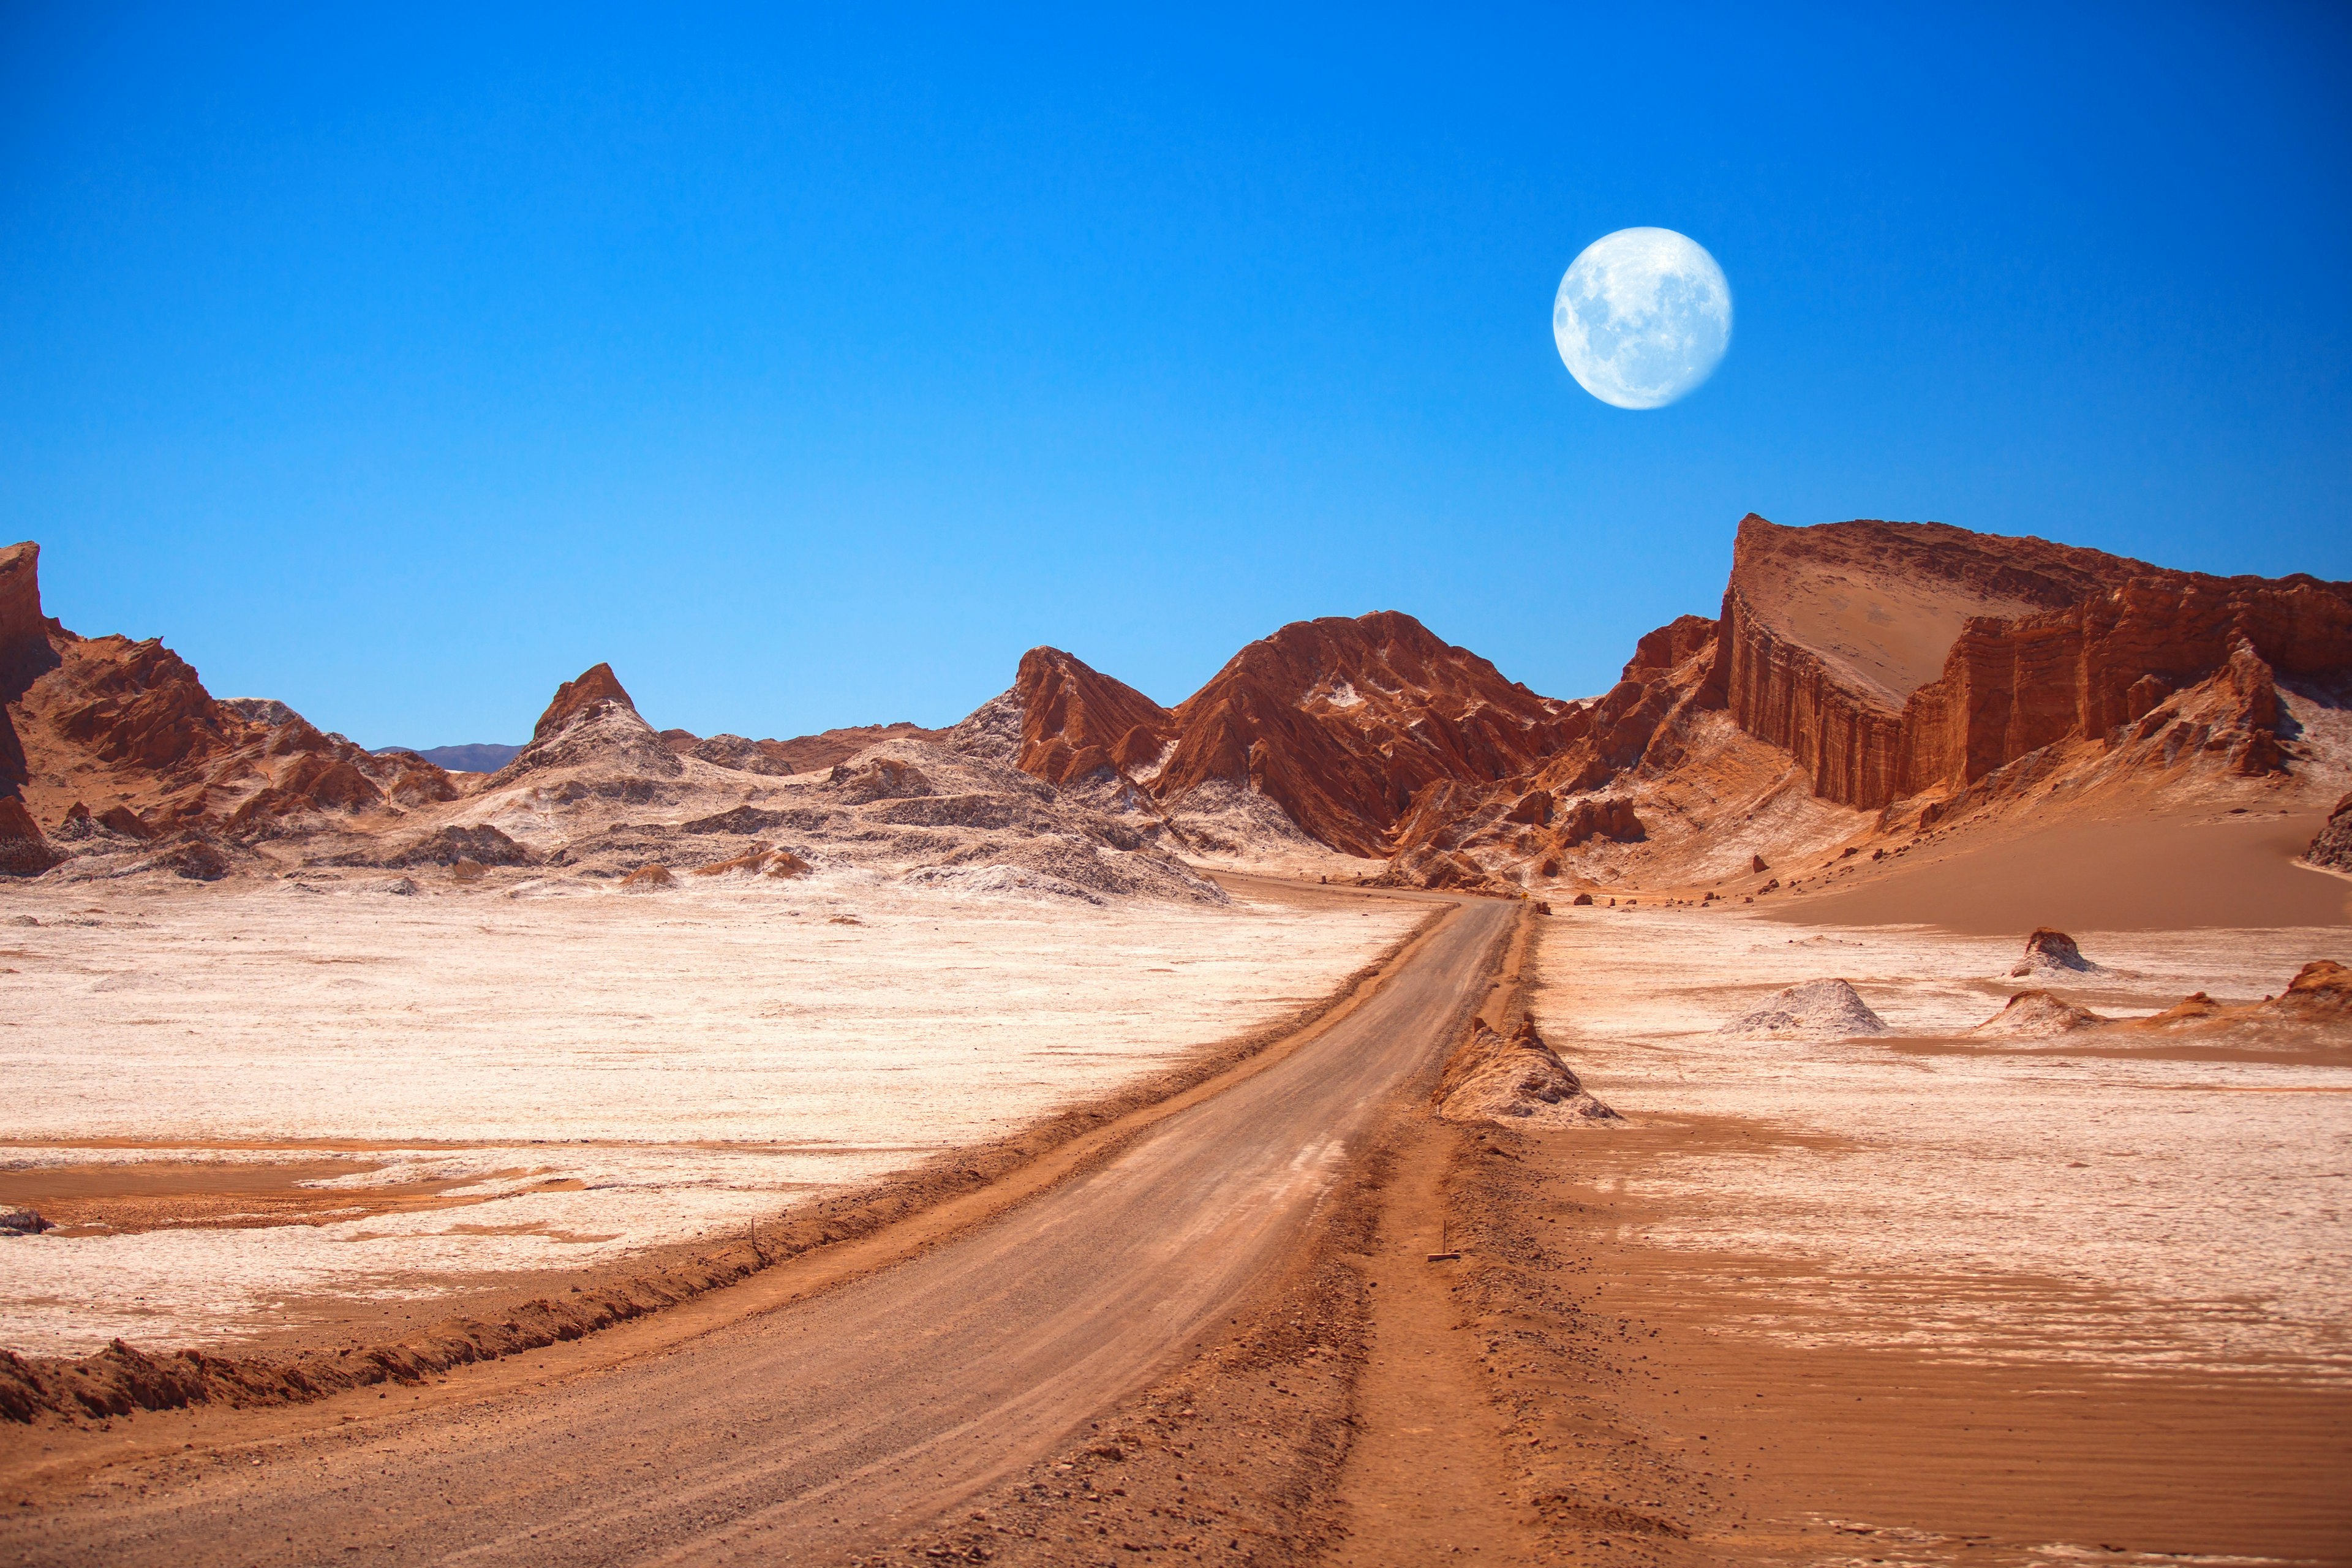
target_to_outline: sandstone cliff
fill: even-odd
[[[1937,524],[1863,521],[1784,529],[1750,514],[1740,525],[1723,607],[1721,649],[1711,686],[1743,731],[1790,752],[1825,799],[1869,810],[1922,792],[1959,790],[2042,748],[2066,741],[2120,742],[2160,710],[2177,719],[2184,699],[2205,709],[2223,699],[2225,710],[2207,718],[2198,745],[2250,776],[2282,765],[2282,716],[2274,678],[2336,682],[2352,664],[2352,587],[2300,575],[2276,580],[2189,574],[2033,539],[2000,539]]]

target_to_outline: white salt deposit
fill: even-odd
[[[1315,910],[1239,899],[1229,909],[1130,900],[1102,908],[1034,885],[909,889],[868,871],[780,883],[681,877],[677,889],[635,897],[551,879],[519,899],[426,878],[417,897],[383,898],[375,874],[299,895],[289,885],[10,889],[4,911],[40,921],[9,928],[0,968],[0,1171],[121,1161],[352,1162],[328,1191],[457,1180],[483,1204],[312,1224],[0,1238],[0,1346],[45,1352],[89,1350],[118,1333],[152,1345],[220,1341],[255,1332],[303,1296],[430,1294],[501,1270],[569,1267],[740,1225],[803,1196],[906,1166],[941,1148],[983,1140],[1323,996],[1425,912],[1401,902]]]
[[[1612,1181],[1660,1209],[1646,1241],[1691,1253],[1694,1270],[1771,1298],[1752,1326],[1801,1342],[1860,1339],[1916,1343],[1948,1353],[2281,1369],[2352,1379],[2352,1046],[2339,1063],[2089,1057],[1985,1045],[1938,1047],[2001,1009],[2017,939],[1979,940],[1915,929],[1844,930],[1801,939],[1731,911],[1574,910],[1545,923],[1538,1012],[1545,1035],[1593,1091],[1651,1131]],[[2344,932],[2334,930],[2101,933],[2095,950],[2116,965],[2107,976],[2077,975],[2063,999],[2113,1016],[2145,1015],[2200,988],[2230,1001],[2275,994],[2304,962],[2342,951]],[[1895,1036],[1761,1051],[1717,1033],[1717,1020],[1813,972],[1830,945]],[[1709,1138],[1725,1119],[1766,1136],[1758,1141]]]
[[[1780,992],[1762,1005],[1723,1026],[1721,1034],[1742,1039],[1832,1040],[1887,1034],[1885,1022],[1864,1002],[1850,984],[1841,978],[1808,982]]]

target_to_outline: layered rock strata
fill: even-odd
[[[2352,666],[2352,586],[2299,575],[2275,580],[2184,573],[2038,540],[1994,538],[1937,524],[1862,521],[1785,529],[1751,514],[1740,524],[1723,608],[1721,650],[1712,686],[1742,730],[1792,754],[1822,798],[1869,810],[1925,791],[1960,789],[2049,744],[2073,740],[2123,740],[2156,715],[2176,719],[2188,693],[2221,700],[2198,743],[2245,775],[2274,771],[2283,760],[2278,676],[2334,683]]]

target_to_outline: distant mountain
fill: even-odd
[[[440,746],[428,749],[396,747],[377,748],[376,755],[402,752],[415,755],[449,772],[494,773],[513,760],[523,749],[521,745],[485,742]]]
[[[1057,649],[1032,649],[1011,689],[965,722],[1001,731],[1024,772],[1164,819],[1182,845],[1216,849],[1190,819],[1240,789],[1331,850],[1390,861],[1384,879],[1414,886],[1528,889],[1643,874],[1700,880],[1771,876],[1764,855],[1890,853],[1940,822],[2027,814],[2051,802],[2130,815],[2163,803],[2279,806],[2341,785],[2341,713],[2352,693],[2352,586],[2309,578],[2212,577],[2040,541],[1979,534],[1940,524],[1858,521],[1786,529],[1750,514],[1739,527],[1720,620],[1688,615],[1645,636],[1612,691],[1580,702],[1540,698],[1399,613],[1295,623],[1244,648],[1199,693],[1168,710]]]

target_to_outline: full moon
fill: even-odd
[[[1707,250],[1679,232],[1657,227],[1633,227],[1611,233],[1588,247],[1569,268],[1556,294],[1552,326],[1559,355],[1575,378],[1591,395],[1620,408],[1655,409],[1682,398],[1709,377],[1728,348],[1733,304],[1725,275]]]

